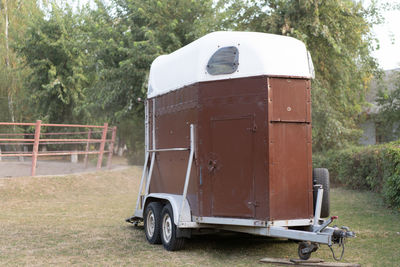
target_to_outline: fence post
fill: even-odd
[[[0,149],[0,161],[2,161],[1,150],[1,146]]]
[[[101,141],[100,148],[97,165],[97,169],[101,169],[102,165],[102,161],[103,157],[105,144],[107,135],[108,127],[108,123],[104,123],[104,127],[103,128]]]
[[[35,129],[34,142],[32,154],[32,161],[31,176],[35,176],[36,172],[37,156],[38,155],[39,143],[41,128],[41,120],[37,120],[36,123]]]
[[[112,135],[111,142],[109,146],[109,152],[107,164],[107,168],[110,169],[111,167],[112,158],[113,154],[115,140],[116,136],[116,132],[117,128],[115,125],[112,129]]]
[[[89,129],[88,132],[88,134],[87,139],[89,140],[86,145],[86,151],[85,149],[86,153],[84,159],[84,165],[85,169],[87,168],[88,164],[88,154],[87,154],[89,151],[90,146],[90,142],[89,142],[91,138],[91,131],[93,130]]]

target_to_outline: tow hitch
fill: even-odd
[[[338,219],[338,216],[333,216],[326,220],[322,220],[320,217],[323,193],[323,188],[321,184],[317,184],[313,186],[318,189],[316,206],[315,211],[314,218],[314,222],[311,228],[312,232],[317,235],[329,236],[330,238],[325,242],[320,242],[328,245],[332,253],[333,258],[337,261],[340,261],[343,257],[345,249],[345,243],[347,238],[355,237],[355,232],[350,231],[348,227],[344,226],[340,228],[336,226],[328,227],[335,219]],[[312,252],[314,252],[319,248],[319,244],[316,242],[304,241],[299,243],[298,252],[300,259],[304,260],[308,260]],[[343,250],[338,258],[333,248],[336,245]]]
[[[333,216],[326,220],[318,220],[318,223],[313,224],[312,231],[313,233],[319,235],[330,236],[330,240],[326,243],[329,247],[332,252],[333,257],[336,261],[340,261],[343,257],[345,248],[345,243],[347,238],[351,237],[355,237],[354,232],[350,231],[348,227],[344,226],[340,228],[336,226],[328,227],[334,220],[338,218],[337,216]],[[317,251],[320,245],[316,242],[304,241],[299,243],[298,252],[300,259],[304,260],[308,260],[313,252]],[[333,249],[333,248],[336,245],[342,248],[340,257],[337,257]]]
[[[349,230],[349,228],[343,225],[340,229],[336,226],[333,227],[334,231],[332,237],[332,245],[328,245],[332,253],[333,258],[337,261],[340,261],[343,257],[345,249],[345,243],[347,238],[351,238],[355,237],[355,233]],[[341,254],[339,258],[337,258],[333,249],[334,244],[335,245],[337,244],[339,248],[341,247],[342,249]]]

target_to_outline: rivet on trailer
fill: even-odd
[[[135,224],[143,221],[147,239],[151,244],[162,243],[167,250],[177,250],[182,248],[185,240],[203,229],[226,230],[280,238],[299,240],[298,253],[301,259],[308,259],[318,248],[320,244],[344,246],[345,238],[355,236],[348,228],[328,227],[338,217],[329,217],[329,170],[319,168],[312,170],[311,113],[311,82],[314,72],[310,55],[302,42],[294,38],[262,33],[242,32],[213,32],[170,54],[158,57],[151,66],[145,115],[145,163],[134,215],[126,220]]]

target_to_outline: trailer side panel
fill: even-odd
[[[198,108],[197,85],[193,85],[162,95],[158,96],[149,100],[150,114],[150,143],[152,145],[153,133],[152,135],[153,119],[155,122],[154,128],[155,136],[155,149],[178,148],[190,148],[190,124],[197,124]],[[184,186],[190,150],[185,151],[179,151],[157,152],[150,186],[149,193],[164,193],[182,195]],[[195,160],[191,173],[187,196],[191,209],[192,215],[199,216],[198,196],[199,192],[198,170]],[[153,103],[155,103],[155,112],[153,117]]]

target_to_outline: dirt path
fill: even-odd
[[[96,170],[96,166],[89,166],[86,170],[83,163],[74,163],[58,161],[38,161],[36,171],[36,175],[54,175],[67,174],[87,172],[91,172]],[[20,162],[18,161],[0,161],[0,178],[11,177],[15,177],[30,176],[31,172],[31,161]],[[113,165],[112,168],[113,169],[121,167],[120,165]],[[107,169],[104,166],[103,169]]]

